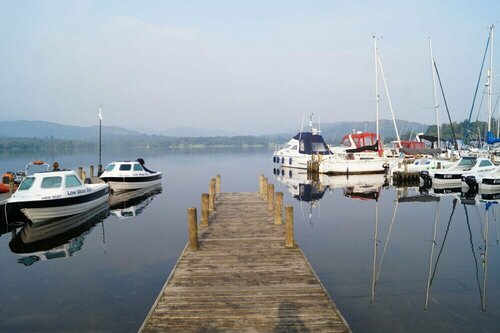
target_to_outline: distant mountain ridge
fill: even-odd
[[[51,138],[74,140],[98,140],[99,126],[84,127],[69,125],[65,125],[43,121],[32,121],[19,120],[15,121],[0,121],[0,137],[27,138]],[[343,135],[357,131],[363,131],[376,132],[376,125],[374,121],[365,121],[357,122],[341,121],[343,122],[321,123],[321,132],[326,141],[330,143],[336,143],[341,139]],[[159,131],[160,136],[171,137],[189,137],[193,138],[214,137],[228,137],[241,136],[240,134],[225,130],[197,128],[191,127],[180,127]],[[419,132],[424,132],[428,129],[429,125],[401,120],[396,120],[400,136],[410,133],[414,135]],[[136,131],[130,130],[115,126],[102,126],[102,137],[139,136],[144,136],[147,134]],[[396,136],[392,120],[380,120],[380,131],[382,138],[386,141],[395,138]],[[257,137],[274,137],[289,138],[297,133],[270,133],[267,135],[250,135]],[[302,129],[307,132],[307,126]]]
[[[99,126],[83,127],[79,126],[67,125],[43,121],[32,121],[19,120],[15,121],[0,121],[0,136],[7,137],[36,137],[43,138],[52,137],[60,139],[79,140],[87,140],[98,139],[99,131]],[[102,126],[102,136],[131,136],[144,135],[142,133],[114,126]]]

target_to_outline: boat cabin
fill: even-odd
[[[375,145],[377,142],[377,134],[368,132],[358,132],[350,134],[344,135],[340,143],[340,147],[350,148],[352,149]]]
[[[322,155],[328,155],[332,154],[326,143],[321,135],[309,132],[301,132],[292,138],[298,141],[298,147],[291,147],[288,149],[295,150],[298,148],[300,154],[305,154],[309,155],[313,154]],[[292,139],[290,143],[294,141]]]

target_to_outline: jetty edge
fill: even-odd
[[[208,194],[202,194],[201,221],[197,222],[197,208],[188,208],[188,220],[189,240],[138,332],[351,332],[350,328],[335,305],[293,237],[293,207],[285,207],[285,218],[283,222],[283,193],[274,193],[274,187],[261,175],[259,179],[259,192],[220,193],[220,175],[211,180]]]

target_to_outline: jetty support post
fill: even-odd
[[[266,177],[264,178],[263,187],[263,198],[266,202],[268,199],[267,191],[268,183],[268,178]]]
[[[10,179],[9,180],[9,193],[12,193],[10,194],[14,193],[14,179],[12,178]]]
[[[274,224],[278,225],[282,225],[282,220],[283,220],[282,216],[283,204],[283,192],[278,192],[276,193],[275,204],[275,220]]]
[[[268,207],[268,211],[274,211],[275,206],[274,197],[274,184],[268,184],[267,189],[267,197]]]
[[[78,167],[78,175],[81,180],[85,180],[83,178],[83,167]]]
[[[216,187],[215,188],[215,192],[216,194],[220,194],[221,192],[221,176],[218,174],[215,179],[216,179],[216,184],[215,182]]]
[[[210,181],[209,186],[209,211],[214,211],[215,209],[215,180],[213,177]]]
[[[200,223],[202,227],[208,227],[209,209],[209,194],[205,193],[203,193],[201,197],[201,201],[202,207],[201,206],[202,211],[201,215],[201,219]]]
[[[89,168],[89,176],[91,180],[94,176],[94,165],[90,165]]]
[[[264,176],[265,175],[261,174],[259,176],[259,193],[263,198],[263,192]]]
[[[188,218],[189,240],[189,248],[193,251],[197,251],[199,248],[198,240],[197,219],[197,212],[196,208],[192,207],[188,209]]]
[[[285,221],[285,247],[288,248],[293,248],[295,247],[294,238],[294,232],[293,211],[293,206],[286,206],[285,209],[286,218]]]
[[[87,179],[86,174],[86,172],[83,168],[82,173],[82,178],[81,179],[85,182],[86,177]]]

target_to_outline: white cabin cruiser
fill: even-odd
[[[496,167],[489,159],[466,156],[457,161],[454,165],[443,171],[435,171],[432,176],[432,171],[423,171],[419,174],[425,182],[432,178],[432,184],[433,188],[447,188],[462,187],[462,175],[466,173],[478,173],[490,172],[496,168]]]
[[[390,166],[388,160],[379,149],[378,141],[368,143],[366,133],[356,133],[346,136],[347,143],[340,147],[330,148],[316,129],[311,124],[309,132],[300,132],[295,136],[283,147],[275,150],[272,161],[282,167],[308,169],[308,165],[316,164],[318,173],[335,175],[344,174],[361,174],[384,173]],[[369,133],[371,140],[373,134]]]
[[[109,185],[101,183],[99,184],[84,184],[72,170],[63,170],[61,171],[50,171],[37,173],[28,176],[22,181],[17,190],[7,201],[7,205],[16,205],[27,218],[36,223],[56,218],[82,213],[108,201],[109,193]]]
[[[282,167],[305,169],[308,169],[308,162],[312,160],[314,154],[321,159],[321,157],[331,156],[332,154],[326,143],[320,134],[321,133],[311,126],[310,132],[300,132],[291,139],[285,146],[276,148],[273,157],[273,162]]]
[[[489,160],[485,160],[489,162],[494,166],[492,170],[482,170],[474,172],[467,172],[462,175],[462,187],[467,189],[468,188],[472,189],[476,191],[479,190],[479,187],[483,180],[483,179],[487,178],[486,183],[488,186],[488,183],[495,183],[490,180],[500,179],[500,166],[493,165],[492,161],[488,159]]]
[[[159,184],[161,184],[162,178],[162,173],[149,170],[145,166],[144,159],[140,158],[135,161],[120,161],[109,163],[104,172],[100,175],[100,179],[109,184],[109,185],[113,191],[133,190],[148,187]]]

